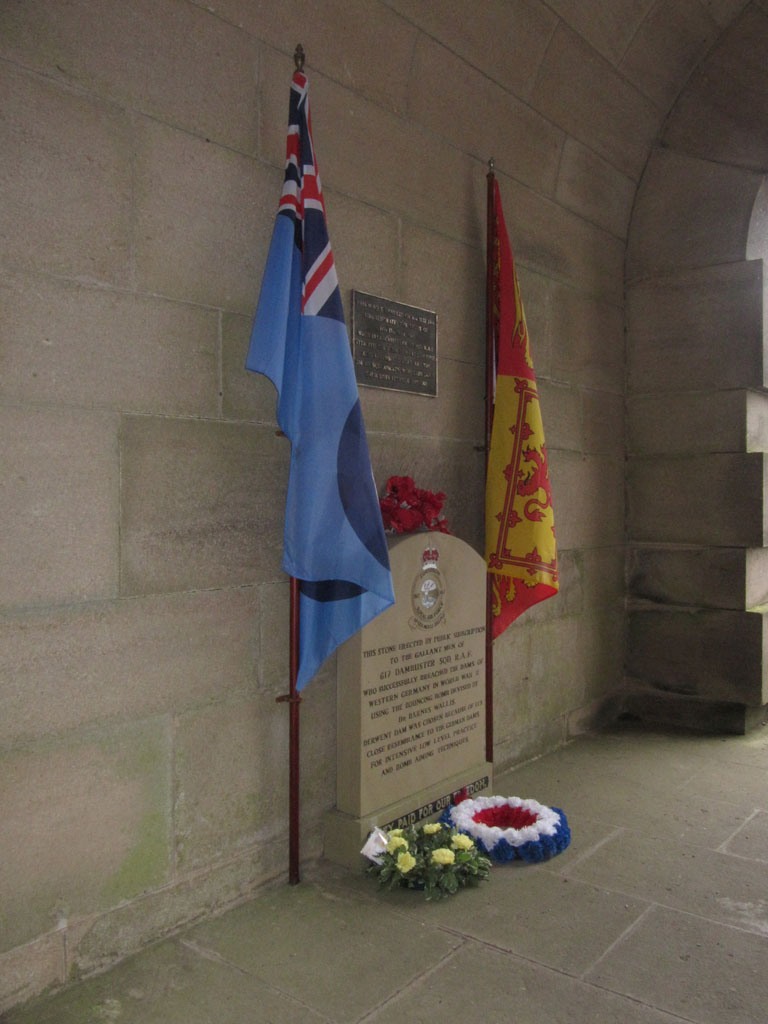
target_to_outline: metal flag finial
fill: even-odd
[[[493,173],[494,169],[494,159],[492,156],[488,161],[488,168],[489,172]]]
[[[294,60],[296,70],[300,72],[303,71],[305,59],[305,53],[302,44],[298,43],[295,49]]]

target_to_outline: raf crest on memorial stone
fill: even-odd
[[[415,578],[411,590],[411,602],[414,615],[408,625],[429,629],[439,624],[444,617],[444,607],[445,585],[438,566],[439,552],[435,546],[429,546],[423,552],[421,569]]]

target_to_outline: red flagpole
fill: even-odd
[[[289,849],[288,881],[292,886],[300,883],[300,846],[299,839],[300,817],[300,710],[301,698],[297,689],[299,660],[300,610],[299,581],[294,577],[290,577],[289,642],[289,694],[277,698],[277,702],[287,702],[289,706]],[[302,44],[297,44],[294,54],[294,63],[297,70],[303,70],[305,56]]]
[[[300,881],[299,855],[300,765],[300,706],[301,700],[296,687],[299,658],[299,587],[298,580],[291,577],[290,625],[290,648],[289,671],[290,690],[289,694],[290,710],[289,728],[290,732],[289,743],[289,883],[293,885]]]
[[[299,843],[300,803],[300,710],[301,698],[296,687],[299,661],[299,580],[290,576],[289,667],[289,694],[276,698],[277,702],[287,702],[289,706],[289,877],[289,884],[294,885],[300,882],[300,848]]]
[[[486,486],[492,431],[496,365],[496,346],[494,306],[496,301],[494,268],[496,260],[496,223],[494,213],[494,164],[491,158],[487,178],[487,227],[486,250],[486,380],[485,403],[485,468]],[[486,571],[486,650],[485,654],[486,668],[486,760],[493,764],[494,754],[493,710],[493,621],[492,598],[492,575]]]

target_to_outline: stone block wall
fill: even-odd
[[[243,371],[249,329],[282,180],[288,88],[297,41],[307,50],[317,147],[344,303],[354,288],[438,311],[440,392],[436,399],[361,389],[376,480],[403,473],[446,494],[453,531],[479,549],[482,540],[485,172],[494,156],[519,270],[542,397],[560,545],[562,593],[529,613],[496,643],[496,760],[500,768],[563,742],[621,680],[624,655],[624,263],[627,228],[638,182],[666,111],[693,68],[745,0],[681,5],[671,30],[651,3],[525,1],[471,5],[385,0],[253,3],[248,0],[8,0],[0,6],[0,419],[3,440],[0,485],[0,1008],[108,962],[246,895],[286,871],[287,714],[274,698],[286,690],[288,587],[280,568],[281,525],[288,452],[276,433],[272,385]],[[319,856],[322,814],[335,802],[335,665],[332,659],[307,691],[302,711],[302,853]],[[734,474],[753,472],[741,451]]]
[[[649,160],[637,196],[627,249],[627,511],[629,612],[627,645],[628,709],[649,720],[742,731],[768,701],[768,672],[764,654],[767,526],[766,455],[768,451],[764,302],[768,251],[763,222],[755,229],[766,202],[758,200],[768,166],[766,134],[755,127],[768,116],[768,90],[760,70],[768,40],[768,15],[752,4],[710,53],[682,93]]]

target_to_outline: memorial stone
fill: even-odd
[[[437,532],[421,532],[393,539],[389,547],[396,603],[338,650],[337,806],[327,820],[325,854],[331,860],[351,866],[360,865],[360,849],[372,827],[396,827],[437,817],[457,793],[476,794],[490,790],[492,767],[486,760],[485,637],[485,562],[470,546],[455,537]]]

